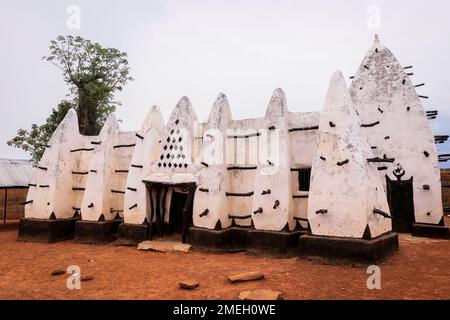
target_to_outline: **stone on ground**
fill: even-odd
[[[172,247],[173,251],[179,252],[183,252],[187,253],[189,250],[191,246],[192,245],[180,243],[175,243]]]
[[[190,290],[197,288],[199,286],[199,282],[194,280],[182,280],[184,281],[180,281],[178,284],[181,289],[185,289]]]
[[[282,294],[281,292],[264,289],[257,289],[255,290],[250,290],[244,291],[239,294],[239,299],[242,300],[281,300],[282,298]]]
[[[149,251],[149,250],[154,251],[166,253],[171,252],[181,252],[186,253],[190,250],[191,245],[178,242],[168,241],[159,241],[147,240],[149,241],[144,241],[138,244],[138,250]]]
[[[259,280],[264,279],[264,274],[260,272],[256,271],[252,272],[248,272],[234,275],[228,277],[228,279],[231,283],[248,281]]]

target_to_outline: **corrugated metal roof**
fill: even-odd
[[[0,188],[5,187],[27,187],[31,180],[34,174],[34,169],[30,161],[26,160],[0,159]]]

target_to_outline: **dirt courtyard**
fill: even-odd
[[[252,289],[268,289],[281,291],[285,299],[450,299],[450,241],[416,238],[406,235],[400,236],[400,250],[381,264],[381,290],[368,290],[366,284],[368,276],[365,266],[324,265],[296,258],[276,259],[253,256],[245,253],[223,254],[214,254],[198,252],[180,253],[139,252],[135,247],[121,247],[109,245],[90,245],[76,244],[73,240],[50,244],[16,242],[17,224],[0,225],[0,299],[236,299],[241,291]],[[81,290],[69,290],[66,286],[68,274],[53,276],[49,273],[55,270],[64,270],[72,264],[80,267],[82,276],[92,276],[93,280],[81,282]],[[246,271],[262,271],[266,276],[265,280],[234,284],[228,283],[227,276]],[[178,289],[177,282],[186,279],[193,279],[200,282],[200,286],[192,291]]]

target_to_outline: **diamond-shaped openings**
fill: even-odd
[[[161,147],[160,161],[158,164],[158,168],[178,168],[176,169],[188,168],[188,164],[186,162],[187,156],[184,152],[184,147],[182,143],[184,137],[182,134],[182,129],[178,127],[179,128],[171,128],[168,132],[168,134],[165,139],[162,140]],[[176,119],[175,123],[177,126],[180,122],[179,119]]]
[[[163,167],[166,168],[171,168],[173,166],[175,168],[180,168],[180,169],[184,167],[185,168],[189,167],[187,163],[176,163],[172,164],[171,162],[165,163],[167,162],[159,162],[158,165],[159,168]]]

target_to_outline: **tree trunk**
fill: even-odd
[[[78,91],[78,112],[80,133],[84,135],[96,135],[99,133],[96,119],[97,105],[96,101],[90,97],[88,93],[86,93],[81,87]]]

